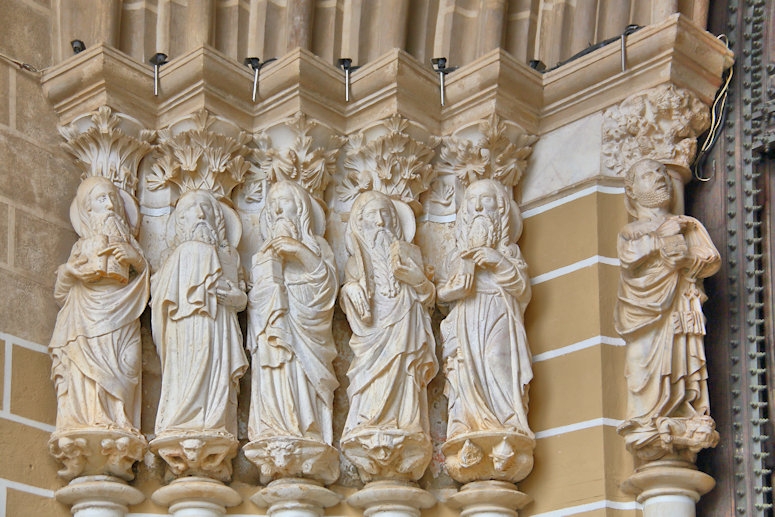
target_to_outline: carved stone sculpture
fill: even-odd
[[[350,407],[341,442],[343,454],[355,464],[364,481],[383,479],[417,480],[423,473],[431,457],[427,401],[427,386],[438,370],[428,310],[435,301],[435,288],[425,275],[420,250],[409,242],[414,234],[414,216],[407,205],[375,190],[359,194],[353,204],[346,235],[348,254],[345,283],[342,288],[341,302],[353,332],[350,343],[354,356],[348,374]]]
[[[137,206],[129,194],[119,189],[107,178],[95,176],[83,180],[69,212],[73,226],[79,236],[66,263],[58,268],[55,289],[55,298],[62,305],[49,347],[58,406],[55,432],[49,443],[52,454],[66,465],[58,474],[68,479],[83,475],[110,475],[129,480],[133,479],[132,464],[143,456],[146,440],[139,432],[141,401],[141,339],[139,318],[147,304],[149,293],[149,273],[146,261],[134,235],[138,220]]]
[[[252,355],[253,367],[249,435],[252,441],[244,447],[246,456],[260,467],[263,484],[279,478],[298,477],[312,478],[325,484],[333,483],[339,476],[338,452],[332,446],[333,393],[338,384],[332,366],[336,353],[331,327],[338,285],[332,250],[322,236],[325,228],[323,208],[301,187],[292,181],[280,181],[270,188],[261,219],[261,230],[265,243],[254,257],[251,274],[252,286],[249,295],[249,327],[248,348]]]
[[[706,364],[703,343],[705,328],[701,305],[706,298],[702,286],[702,279],[714,274],[720,268],[720,257],[703,225],[692,217],[672,214],[671,207],[675,200],[670,179],[664,165],[648,158],[638,162],[628,170],[625,180],[628,210],[636,220],[622,228],[618,240],[618,252],[621,265],[621,277],[615,317],[616,328],[627,344],[626,374],[629,392],[627,418],[617,431],[625,437],[628,450],[641,460],[650,460],[675,458],[693,462],[699,450],[717,445],[718,437],[709,407]]]
[[[151,443],[151,448],[164,458],[175,475],[200,475],[226,481],[231,477],[231,461],[237,449],[237,382],[248,368],[236,313],[245,308],[247,302],[239,258],[235,248],[241,230],[237,215],[206,190],[191,190],[182,195],[168,223],[168,242],[172,251],[152,278],[152,330],[162,366],[162,387],[156,422],[156,437]]]
[[[517,482],[532,470],[535,441],[527,420],[528,386],[532,378],[531,357],[524,328],[523,313],[531,295],[527,268],[516,242],[521,232],[522,222],[518,207],[511,200],[503,186],[494,180],[484,179],[473,182],[468,188],[456,222],[457,253],[452,256],[449,280],[438,288],[439,301],[456,302],[441,326],[447,380],[446,391],[449,402],[447,437],[443,450],[450,475],[460,482],[490,479]]]

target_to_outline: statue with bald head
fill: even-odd
[[[622,229],[617,240],[621,272],[615,318],[616,328],[627,344],[625,373],[628,387],[627,418],[617,431],[625,437],[627,449],[643,460],[676,457],[693,461],[699,449],[716,446],[719,437],[710,414],[704,346],[705,320],[701,306],[706,298],[703,288],[703,279],[714,274],[720,268],[720,256],[703,225],[692,217],[673,213],[674,195],[671,178],[664,164],[647,158],[629,168],[625,178],[626,206],[634,220]]]

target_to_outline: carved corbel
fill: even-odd
[[[667,83],[630,97],[605,112],[603,124],[602,160],[605,167],[615,175],[622,177],[632,165],[643,159],[653,159],[665,164],[671,176],[679,204],[677,208],[678,213],[683,213],[683,199],[684,185],[692,178],[690,169],[697,153],[697,137],[707,130],[710,124],[709,108],[693,92]]]

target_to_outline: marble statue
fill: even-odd
[[[246,456],[260,467],[263,483],[279,477],[309,477],[327,484],[333,483],[339,475],[338,452],[331,445],[333,441],[332,420],[334,391],[338,385],[333,369],[333,361],[337,354],[332,335],[332,319],[338,284],[333,254],[323,236],[325,221],[323,209],[302,187],[291,181],[281,181],[270,187],[261,219],[261,231],[264,243],[254,257],[251,274],[252,286],[249,295],[249,330],[248,343],[253,365],[249,435],[252,441],[244,447]]]
[[[348,256],[345,282],[342,287],[341,302],[353,332],[350,343],[354,356],[348,372],[350,406],[341,442],[343,453],[357,466],[363,481],[384,478],[417,480],[427,466],[431,452],[428,430],[427,386],[438,370],[429,312],[435,301],[435,288],[426,276],[419,248],[409,242],[414,234],[414,216],[408,206],[377,191],[367,191],[359,195],[353,204],[346,234]]]
[[[710,415],[704,347],[705,321],[701,308],[705,298],[701,280],[714,274],[720,268],[720,256],[703,225],[693,217],[672,213],[671,206],[675,201],[670,178],[664,165],[654,160],[646,159],[633,164],[625,178],[627,208],[635,220],[624,227],[618,236],[618,253],[621,264],[621,275],[615,317],[616,329],[628,344],[625,371],[628,387],[627,418],[617,431],[625,437],[628,450],[645,461],[675,455],[692,461],[699,449],[716,446],[719,437]]]
[[[522,229],[521,213],[500,183],[490,178],[473,182],[468,188],[456,221],[457,252],[450,259],[448,280],[438,288],[439,301],[455,302],[441,326],[447,383],[446,392],[449,402],[447,437],[444,449],[450,474],[457,480],[494,479],[517,481],[532,469],[533,435],[527,421],[528,387],[532,378],[531,357],[524,328],[523,313],[532,294],[526,265],[516,242]]]
[[[155,428],[157,436],[150,446],[167,461],[174,475],[197,474],[224,480],[231,476],[230,458],[236,453],[238,381],[248,368],[236,313],[246,308],[247,297],[238,254],[235,248],[241,228],[236,214],[218,201],[209,191],[191,190],[181,196],[168,224],[168,240],[171,251],[152,278],[152,330],[162,366],[162,386]]]
[[[85,457],[93,444],[81,432],[96,431],[102,454],[109,455],[108,442],[120,440],[124,447],[134,449],[123,455],[122,465],[114,465],[101,472],[131,479],[131,464],[142,456],[145,440],[139,432],[141,404],[141,338],[139,318],[147,304],[149,293],[149,270],[142,251],[134,236],[138,214],[137,208],[130,195],[116,188],[112,181],[95,175],[84,180],[79,187],[70,212],[72,224],[79,236],[66,263],[58,268],[54,296],[61,307],[49,347],[58,406],[55,432],[51,441],[52,453],[64,462],[67,468],[59,473],[68,479],[89,471]]]

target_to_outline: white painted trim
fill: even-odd
[[[55,426],[34,420],[14,414],[7,410],[2,410],[0,413],[0,419],[4,419],[18,423],[24,425],[42,430],[48,432],[52,433],[56,430]]]
[[[587,512],[602,509],[629,510],[642,510],[642,505],[635,501],[621,502],[606,500],[602,500],[594,502],[561,509],[534,515],[533,517],[563,517]]]
[[[10,480],[4,478],[0,478],[0,485],[4,490],[8,488],[46,498],[54,498],[54,491]],[[3,505],[1,509],[5,509],[5,505]]]
[[[595,185],[579,191],[537,207],[526,210],[522,212],[523,220],[550,210],[562,205],[595,193],[610,194],[624,194],[624,188],[620,187],[614,187],[599,185]]]
[[[0,339],[17,345],[30,350],[46,354],[48,353],[48,346],[32,342],[6,333],[0,332]]]
[[[535,433],[535,439],[541,439],[556,436],[590,428],[606,426],[613,427],[618,427],[623,421],[615,419],[605,418],[597,418],[594,419],[540,431]]]
[[[620,263],[619,259],[597,255],[593,256],[574,263],[531,278],[531,285],[535,285],[566,275],[584,268],[593,266],[597,264],[602,264],[619,267]]]
[[[620,338],[599,335],[564,347],[537,354],[533,356],[533,362],[539,362],[570,354],[581,350],[604,344],[614,346],[625,346],[625,341]]]

